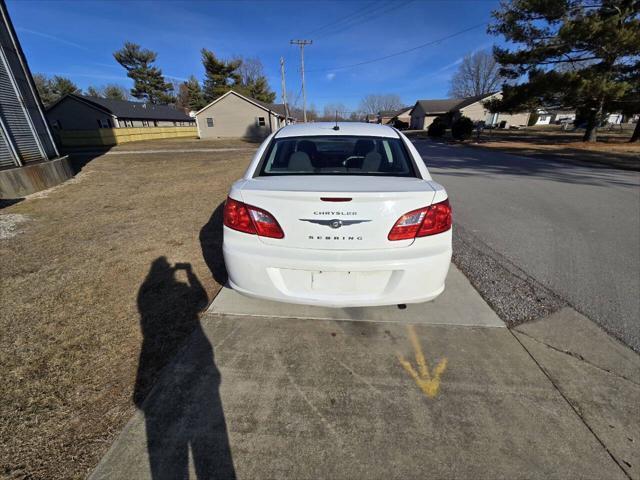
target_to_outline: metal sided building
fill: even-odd
[[[61,159],[46,121],[43,108],[25,58],[10,20],[4,0],[0,0],[0,198],[8,198],[25,195],[55,185],[72,175],[66,159]]]

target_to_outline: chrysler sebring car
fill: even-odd
[[[244,295],[285,302],[336,307],[388,305],[424,302],[433,299],[443,292],[452,254],[452,216],[447,194],[444,188],[433,180],[415,147],[402,133],[388,126],[358,123],[306,123],[286,126],[269,136],[259,148],[243,177],[232,185],[224,207],[224,230],[223,253],[229,277],[229,286]]]

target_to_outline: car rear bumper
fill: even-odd
[[[451,230],[441,234],[417,239],[408,247],[379,250],[324,250],[289,248],[264,244],[257,236],[244,234],[224,227],[223,253],[231,287],[240,293],[254,297],[291,303],[336,307],[370,306],[425,302],[433,299],[443,292],[451,258]]]

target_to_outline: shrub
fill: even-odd
[[[462,116],[453,123],[452,128],[452,135],[455,139],[462,140],[467,139],[471,137],[474,129],[474,125],[471,119],[467,117]]]
[[[427,132],[428,136],[433,137],[441,137],[445,134],[446,128],[446,124],[441,117],[436,117],[433,121],[429,126]]]

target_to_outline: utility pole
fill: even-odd
[[[285,111],[285,124],[288,122],[290,115],[287,102],[286,89],[284,59],[282,56],[280,59],[281,75],[282,97],[283,102]]]
[[[304,63],[304,46],[312,44],[312,40],[291,40],[290,43],[296,45],[300,46],[301,56],[301,71],[302,83],[303,105],[303,118],[305,123],[307,122],[306,109],[306,91],[305,86]]]

